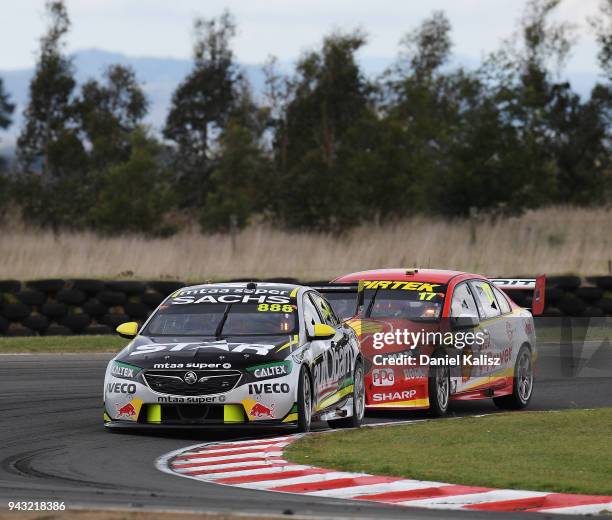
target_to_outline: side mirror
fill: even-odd
[[[480,321],[478,317],[474,316],[462,316],[458,317],[451,318],[451,325],[453,330],[469,328],[473,328],[479,325]]]
[[[116,328],[116,332],[122,337],[127,339],[131,339],[135,337],[138,333],[138,324],[135,322],[127,322],[120,325]]]
[[[330,339],[335,336],[337,332],[334,328],[329,325],[325,324],[314,324],[314,334],[312,337],[313,339],[322,340]]]

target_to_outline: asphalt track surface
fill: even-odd
[[[63,500],[69,509],[76,506],[113,507],[247,513],[265,515],[301,515],[342,518],[488,518],[491,513],[415,509],[241,489],[193,481],[162,473],[154,467],[154,462],[159,456],[183,447],[208,441],[246,438],[245,434],[204,432],[112,433],[102,427],[102,397],[104,369],[111,356],[100,354],[58,355],[0,355],[0,511],[5,510],[9,500]],[[573,348],[550,345],[541,349],[539,377],[529,410],[612,407],[612,350],[609,345],[589,344]],[[497,412],[491,401],[455,404],[452,413],[459,415]],[[396,412],[368,417],[368,423],[425,417],[422,413],[401,414]],[[541,514],[501,513],[502,517],[526,518],[532,516],[541,520],[552,515]]]

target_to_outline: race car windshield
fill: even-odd
[[[356,314],[357,306],[357,292],[338,292],[336,293],[326,293],[325,297],[338,317],[343,321],[344,321],[352,317]]]
[[[278,335],[290,334],[296,332],[297,318],[296,305],[254,304],[205,304],[173,305],[165,305],[160,308],[142,333],[146,335],[177,336],[214,336],[223,337],[227,336]]]
[[[434,288],[436,292],[431,291],[427,292],[423,291],[395,289],[366,289],[364,295],[364,317],[372,318],[404,319],[414,321],[437,321],[440,317],[444,301],[445,286],[440,285]]]

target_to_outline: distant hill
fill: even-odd
[[[129,65],[133,68],[151,103],[147,122],[158,132],[163,126],[173,91],[192,68],[191,60],[151,57],[133,57],[97,49],[90,49],[74,52],[75,75],[79,84],[91,78],[100,78],[105,68],[111,64]],[[0,70],[0,75],[3,79],[12,101],[17,104],[13,124],[8,131],[0,133],[0,148],[3,156],[11,155],[22,121],[22,115],[28,99],[29,85],[34,69],[22,69],[20,70]],[[596,73],[574,73],[569,78],[577,92],[587,97],[591,88],[597,79]],[[260,65],[242,65],[256,93],[262,93],[264,84],[264,75]],[[365,58],[360,61],[367,75],[379,75],[391,61],[381,58]],[[453,62],[469,68],[477,66],[475,61],[458,55]],[[280,63],[280,69],[288,70],[291,65]]]
[[[75,52],[73,56],[77,82],[81,84],[91,78],[99,79],[108,65],[115,64],[129,65],[133,68],[150,101],[150,108],[147,122],[157,130],[163,126],[173,91],[191,69],[192,61],[170,58],[151,58],[129,57],[119,53],[115,53],[94,49]],[[28,100],[29,85],[34,69],[0,71],[0,76],[3,80],[12,102],[17,105],[14,116],[14,122],[7,132],[0,134],[0,148],[12,148],[21,126],[23,112]],[[242,65],[256,92],[261,92],[264,84],[264,76],[260,66],[250,65]]]

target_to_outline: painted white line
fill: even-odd
[[[205,466],[210,463],[228,460],[237,460],[245,458],[257,458],[264,460],[269,457],[278,457],[282,456],[283,451],[278,450],[274,451],[271,451],[247,454],[241,454],[221,455],[214,457],[207,457],[184,459],[180,459],[180,463],[199,463]]]
[[[248,483],[236,484],[240,487],[263,490],[276,487],[324,481],[357,476],[361,475],[366,476],[363,474],[359,474],[329,471],[328,473],[322,473],[282,479]]]
[[[607,503],[591,504],[581,505],[577,506],[561,507],[542,509],[538,511],[542,513],[557,514],[566,514],[583,515],[600,514],[605,511],[612,512],[612,501]]]
[[[221,443],[216,442],[190,446],[164,455],[155,462],[160,471],[190,479],[255,490],[274,490],[285,492],[282,488],[298,486],[294,493],[310,496],[351,499],[360,498],[389,503],[384,497],[375,496],[384,493],[417,491],[427,488],[437,488],[453,485],[445,483],[388,477],[389,481],[371,484],[349,485],[341,480],[375,476],[363,473],[340,472],[306,465],[292,464],[283,459],[283,448],[304,435],[300,434],[291,436]],[[495,513],[495,505],[506,511],[508,506],[500,504],[509,501],[542,497],[555,497],[555,493],[516,490],[480,488],[469,494],[466,489],[456,488],[447,490],[448,495],[411,499],[402,498],[393,505],[434,509],[467,509],[471,506],[485,504],[492,507],[483,509],[490,513]],[[603,503],[549,508],[517,506],[516,512],[532,509],[551,514],[594,514],[612,510],[612,501]],[[565,495],[558,503],[577,503],[599,499],[595,497],[576,495]],[[333,489],[301,492],[299,486],[308,484],[319,487],[338,486]],[[369,426],[389,426],[422,422],[422,420],[412,420],[399,423],[384,423]],[[292,477],[293,472],[305,472],[310,474]],[[611,497],[600,497],[608,501]],[[428,496],[426,491],[420,496]],[[324,432],[312,432],[316,435]],[[542,499],[534,502],[543,503]]]
[[[451,496],[405,501],[396,503],[396,505],[401,505],[418,507],[448,509],[462,509],[464,506],[471,505],[530,498],[547,495],[550,493],[540,492],[505,490],[493,490],[484,492]]]
[[[214,473],[206,475],[201,475],[202,478],[206,478],[206,480],[215,480],[227,478],[238,477],[253,475],[262,475],[289,472],[290,471],[300,471],[310,469],[310,466],[302,465],[287,465],[270,466],[269,468],[251,469],[218,473]]]
[[[311,496],[350,498],[364,496],[382,493],[398,491],[408,491],[428,488],[433,487],[439,487],[448,485],[444,483],[413,480],[399,480],[395,482],[381,483],[365,485],[345,487],[334,489],[310,492],[304,493]]]
[[[201,465],[198,466],[184,467],[180,465],[174,464],[172,466],[174,470],[180,473],[192,473],[198,471],[212,471],[222,469],[240,468],[242,467],[259,466],[269,464],[271,465],[286,462],[280,458],[273,458],[269,459],[265,459],[252,461],[238,462],[223,464]]]
[[[185,452],[184,455],[199,455],[205,453],[225,453],[241,451],[251,450],[257,450],[266,449],[272,447],[283,447],[289,444],[292,441],[278,441],[280,442],[262,444],[256,445],[252,445],[237,447],[223,447],[221,446],[203,450],[190,452]]]

